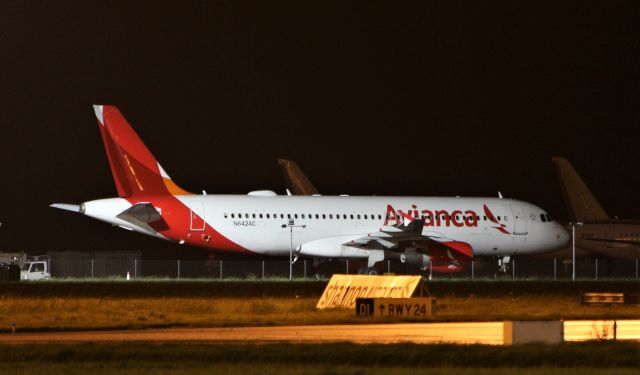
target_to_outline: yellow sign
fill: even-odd
[[[320,309],[333,308],[346,308],[351,309],[355,308],[356,298],[408,298],[414,296],[422,296],[427,293],[420,276],[378,276],[356,275],[333,275],[317,304],[316,308]]]
[[[432,298],[358,298],[356,302],[356,315],[361,316],[392,317],[427,318],[431,318],[433,311],[433,306],[436,301]]]

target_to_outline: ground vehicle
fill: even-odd
[[[35,280],[50,279],[51,277],[49,263],[48,259],[41,259],[41,257],[37,257],[34,259],[23,262],[22,268],[20,274],[20,280]]]

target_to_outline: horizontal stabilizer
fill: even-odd
[[[161,213],[154,207],[149,203],[139,203],[132,206],[126,210],[116,216],[122,220],[129,221],[125,219],[134,219],[147,224],[156,221],[161,220]]]
[[[116,216],[117,218],[149,231],[154,231],[154,229],[148,224],[162,220],[161,213],[149,203],[138,203],[125,210]]]
[[[59,203],[55,203],[50,205],[50,207],[65,210],[79,213],[83,213],[83,207],[80,205],[71,204]]]

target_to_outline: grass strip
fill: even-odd
[[[293,281],[278,279],[253,280],[203,279],[176,280],[151,278],[127,281],[123,279],[118,280],[106,279],[68,279],[31,282],[20,282],[0,283],[0,296],[41,297],[121,297],[125,298],[148,297],[276,297],[320,297],[328,281],[321,281],[297,279]],[[447,295],[458,296],[503,296],[548,295],[578,296],[585,292],[612,292],[637,293],[640,288],[640,281],[634,280],[570,281],[482,279],[473,281],[467,280],[441,280],[429,281],[425,284],[435,297]]]
[[[393,367],[428,368],[488,368],[505,367],[520,368],[543,367],[640,368],[640,344],[625,342],[589,342],[557,345],[529,345],[502,347],[475,345],[427,345],[405,344],[382,345],[332,344],[305,344],[301,345],[285,344],[246,345],[236,344],[190,344],[180,343],[158,344],[135,343],[117,344],[78,344],[58,345],[0,346],[0,362],[5,366],[11,364],[71,363],[75,364],[90,363],[109,365],[135,363],[144,366],[170,364],[175,367],[197,367],[207,364],[252,364],[257,370],[263,366],[285,365],[289,366],[320,367],[328,364],[344,366],[364,366],[372,368]]]
[[[633,368],[601,368],[567,367],[563,368],[553,367],[518,368],[509,367],[487,368],[416,367],[396,366],[374,367],[363,365],[337,365],[328,363],[311,365],[257,364],[203,363],[185,365],[181,363],[139,363],[135,362],[119,363],[86,362],[84,363],[55,363],[3,364],[3,374],[31,374],[63,375],[72,374],[101,375],[138,375],[142,373],[178,375],[207,375],[214,374],[237,375],[279,375],[283,374],[294,375],[396,375],[419,374],[456,375],[572,375],[576,374],[587,375],[636,375],[638,370]]]
[[[140,298],[53,297],[49,298],[31,297],[11,297],[1,296],[0,301],[0,332],[8,332],[15,321],[17,332],[38,331],[165,328],[170,327],[208,327],[328,324],[394,322],[399,320],[356,317],[354,311],[341,309],[316,310],[317,298],[205,298],[201,297],[185,298],[176,297]],[[592,306],[582,305],[579,297],[548,296],[529,296],[481,297],[467,297],[445,296],[437,299],[436,315],[430,321],[469,321],[595,319],[638,319],[640,308],[636,305]]]

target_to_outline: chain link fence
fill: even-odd
[[[122,251],[112,252],[49,252],[51,276],[55,278],[99,278],[128,277],[133,278],[148,277],[171,278],[209,278],[216,279],[231,278],[252,279],[289,277],[289,259],[236,261],[211,259],[195,260],[167,259],[142,259],[140,252]],[[432,279],[444,278],[451,279],[500,278],[529,279],[572,279],[572,261],[558,258],[530,259],[512,259],[506,272],[499,272],[497,261],[490,259],[477,259],[463,264],[464,271],[452,273],[437,273],[428,268],[421,271],[415,266],[397,261],[383,261],[377,265],[378,273],[403,274],[419,274]],[[639,279],[639,259],[576,259],[576,279]],[[363,261],[351,261],[342,259],[320,262],[316,264],[311,260],[300,259],[291,266],[292,278],[317,278],[330,277],[333,273],[353,274],[366,265]]]

